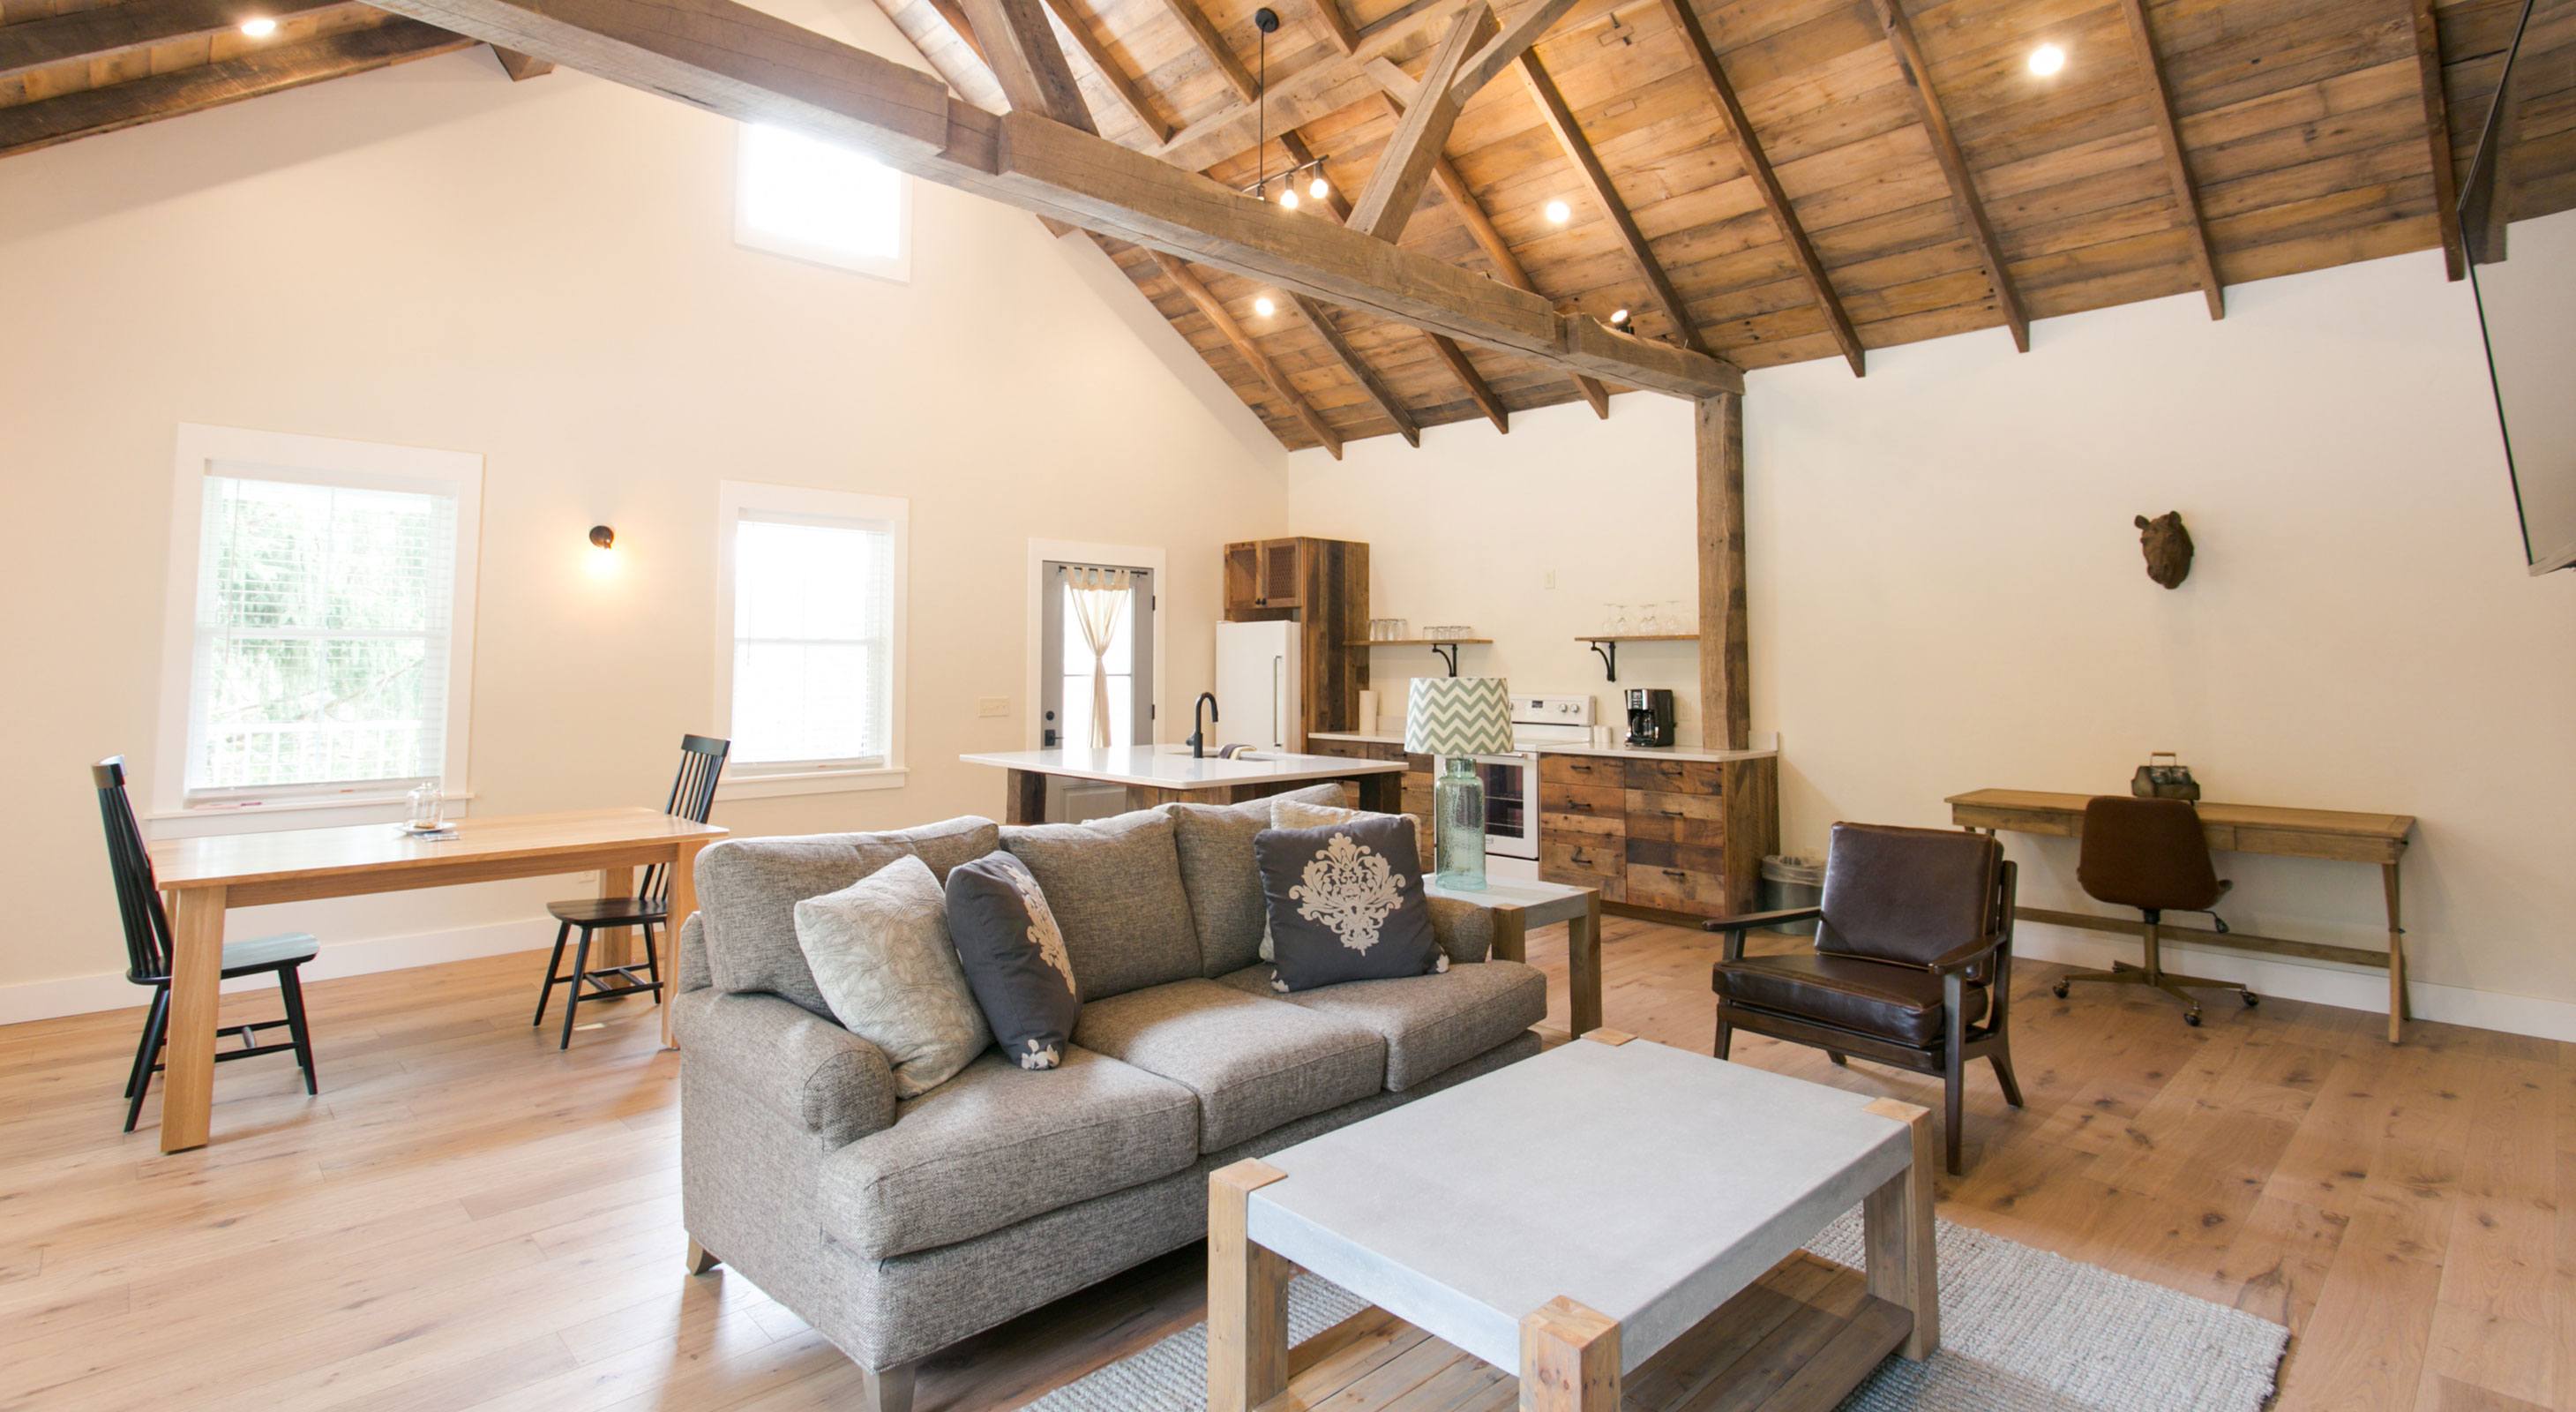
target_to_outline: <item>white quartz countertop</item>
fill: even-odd
[[[1106,749],[1060,748],[960,755],[966,763],[1108,783],[1180,791],[1224,789],[1239,785],[1347,778],[1358,775],[1400,772],[1406,768],[1403,761],[1382,761],[1263,750],[1231,759],[1191,757],[1186,746],[1157,745]]]
[[[1780,753],[1775,749],[1743,750],[1715,750],[1673,747],[1657,748],[1624,745],[1594,746],[1586,743],[1548,741],[1531,746],[1535,753],[1696,762],[1720,762],[1771,757]],[[1350,732],[1318,732],[1309,734],[1311,740],[1332,740],[1401,745],[1404,737],[1396,735]]]

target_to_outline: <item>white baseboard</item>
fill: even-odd
[[[526,918],[425,933],[328,942],[302,971],[305,979],[318,980],[380,972],[546,947],[553,934],[553,920],[540,914]],[[0,986],[0,1025],[40,1019],[141,1006],[149,1000],[148,989],[131,984],[120,971]],[[275,983],[266,977],[252,977],[226,983],[226,990],[265,988]]]
[[[2260,995],[2318,1003],[2385,1015],[2388,1009],[2388,978],[2383,970],[2318,963],[2291,963],[2168,939],[2163,946],[2169,964],[2179,971],[2247,984]],[[2412,1017],[2563,1041],[2576,1041],[2576,1003],[2415,981],[2409,985]],[[2079,929],[2023,921],[2015,928],[2015,952],[2020,956],[2096,969],[2106,969],[2114,960],[2137,961],[2138,944]]]

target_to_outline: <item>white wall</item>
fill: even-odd
[[[515,86],[481,49],[0,162],[0,474],[15,531],[0,566],[11,751],[0,752],[0,851],[15,915],[0,957],[0,1020],[136,1000],[126,984],[86,764],[120,750],[151,772],[174,427],[188,421],[476,451],[487,457],[472,748],[475,809],[500,813],[661,801],[682,734],[711,720],[716,481],[751,479],[907,496],[912,504],[908,788],[726,804],[718,820],[752,834],[903,825],[1002,805],[997,773],[955,763],[959,751],[1024,745],[1026,546],[1031,537],[1160,546],[1168,553],[1166,715],[1210,680],[1220,543],[1284,526],[1283,452],[1089,242],[1051,242],[1030,216],[933,186],[917,186],[913,280],[901,286],[736,248],[731,239],[734,125],[686,106],[565,72]],[[306,927],[325,937],[324,972],[546,943],[542,900],[588,889],[578,878],[237,914],[234,935]],[[790,15],[919,65],[867,0]],[[621,573],[603,582],[582,572],[587,527],[614,525]],[[1008,698],[1009,717],[975,718],[981,696]]]
[[[2181,750],[2212,799],[2411,812],[2422,820],[2403,871],[2418,1013],[2576,1037],[2576,883],[2568,805],[2576,781],[2576,574],[2526,577],[2470,298],[2427,253],[2231,289],[2227,320],[2212,324],[2196,295],[2043,323],[2027,356],[1996,331],[1872,353],[1865,381],[1828,361],[1753,374],[1746,405],[1754,728],[1783,732],[1784,840],[1817,853],[1835,819],[1946,825],[1944,796],[1982,786],[2117,792],[2150,749]],[[1516,417],[1509,437],[1466,426],[1431,433],[1422,452],[1366,441],[1342,464],[1293,455],[1291,519],[1298,531],[1372,539],[1381,614],[1448,615],[1501,639],[1480,662],[1524,691],[1589,691],[1614,704],[1590,656],[1569,641],[1610,597],[1691,595],[1691,420],[1680,402],[1623,396],[1605,427],[1579,406]],[[2366,867],[2224,855],[2231,923],[2265,933],[2384,946],[2379,879]],[[2384,1005],[2380,973],[2185,953],[2191,967],[2343,1004]],[[2179,509],[2200,548],[2190,580],[2170,593],[2146,579],[2131,516]],[[2097,911],[2074,886],[2072,843],[2008,837],[2030,903]],[[1622,685],[1694,685],[1694,655],[1623,655]],[[2029,927],[2029,951],[2108,957],[2112,937]],[[1391,703],[1426,662],[1381,650],[1379,686]]]

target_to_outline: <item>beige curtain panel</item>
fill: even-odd
[[[1133,589],[1132,576],[1128,570],[1076,566],[1065,569],[1073,611],[1086,645],[1095,655],[1090,741],[1093,748],[1104,749],[1111,745],[1110,696],[1106,658],[1114,642],[1119,622]]]

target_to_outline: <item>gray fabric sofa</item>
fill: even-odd
[[[1470,904],[1434,899],[1434,930],[1453,963],[1446,973],[1273,996],[1257,954],[1264,916],[1250,840],[1267,822],[1268,800],[1237,806],[1167,805],[1089,824],[1006,828],[972,817],[901,832],[719,842],[699,855],[699,913],[684,924],[674,1022],[681,1048],[683,1200],[693,1273],[723,1261],[801,1316],[866,1369],[871,1412],[908,1408],[913,1363],[946,1346],[1205,1235],[1207,1172],[1280,1148],[1536,1053],[1546,1002],[1543,974],[1516,961],[1488,960],[1493,914]],[[794,902],[840,888],[909,852],[940,874],[1000,846],[1030,865],[1055,912],[1087,1003],[1061,1069],[1026,1072],[992,1049],[938,1089],[899,1104],[885,1056],[832,1019],[795,944]],[[1338,785],[1298,793],[1338,803]]]

